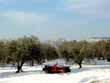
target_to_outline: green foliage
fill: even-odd
[[[45,59],[50,60],[57,59],[59,56],[55,47],[50,44],[47,43],[43,43],[41,48],[42,54],[44,58]]]
[[[96,58],[101,59],[108,59],[106,60],[110,61],[110,40],[105,40],[96,42],[78,41],[65,41],[56,43],[56,45],[47,43],[41,43],[37,37],[33,36],[28,37],[24,36],[24,37],[13,40],[0,40],[0,64],[4,65],[5,64],[11,64],[9,63],[16,65],[19,71],[22,71],[22,67],[25,62],[31,62],[29,63],[33,66],[35,62],[39,64],[41,64],[47,60],[51,60],[59,58],[63,58],[67,61],[72,60],[76,63],[81,67],[82,61],[84,61],[86,59],[92,59]]]
[[[73,59],[75,62],[76,63],[80,65],[81,68],[82,61],[86,59],[91,59],[104,57],[108,59],[110,59],[109,55],[110,53],[110,40],[108,44],[108,41],[104,41],[94,42],[80,41],[66,41],[62,43],[63,44],[59,46],[59,49],[61,53],[63,58],[65,58],[68,62],[69,59]]]
[[[5,43],[2,41],[0,41],[0,63],[3,63],[1,64],[6,63],[7,57],[6,58],[7,55],[7,51],[6,53],[7,49]]]

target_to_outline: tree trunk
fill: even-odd
[[[30,62],[30,66],[34,66],[34,60],[31,60]]]
[[[82,63],[77,64],[79,65],[79,69],[83,68],[82,67]]]
[[[21,63],[20,65],[18,61],[17,71],[15,72],[18,73],[23,72],[22,67],[24,63],[25,62],[21,62]]]
[[[17,66],[17,70],[16,73],[18,73],[22,72],[22,66]]]
[[[39,59],[37,60],[38,64],[41,64],[41,60]]]

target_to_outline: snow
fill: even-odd
[[[93,81],[89,83],[110,83],[110,80],[96,80],[98,81]]]
[[[50,61],[49,61],[43,64],[46,65],[52,65],[56,64],[61,65],[65,65],[66,63],[67,62],[63,59],[58,59]]]
[[[63,83],[88,83],[92,81],[103,80],[110,80],[110,65],[83,65],[83,68],[82,69],[78,69],[76,65],[72,66],[71,67],[71,72],[66,74],[46,74],[43,72],[42,71],[42,67],[44,66],[40,66],[30,67],[24,66],[23,69],[25,72],[17,74],[13,71],[17,71],[16,70],[15,68],[8,68],[10,67],[6,68],[8,67],[4,68],[0,68],[0,83],[60,83],[58,82]]]

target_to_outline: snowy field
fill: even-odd
[[[77,66],[71,66],[71,73],[63,74],[44,74],[46,73],[42,72],[42,68],[43,66],[28,67],[24,66],[26,67],[23,67],[24,72],[17,74],[15,73],[16,69],[13,67],[8,67],[0,68],[0,83],[90,83],[91,81],[106,80],[110,80],[110,66],[108,65],[83,65],[83,68],[82,69],[78,69]],[[97,83],[99,83],[98,81]],[[110,83],[109,81],[108,83]]]

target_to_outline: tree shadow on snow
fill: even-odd
[[[71,68],[71,72],[67,74],[80,73],[86,71],[88,71],[96,69],[110,69],[110,66],[102,65],[97,65],[99,66],[95,65],[97,66],[91,66],[87,67],[85,66],[80,69],[78,68]]]
[[[0,73],[0,78],[6,78],[19,76],[23,76],[28,75],[35,74],[38,75],[36,74],[41,74],[45,73],[41,70],[28,70],[30,71],[25,71],[18,73],[15,72],[17,71],[7,72]]]

